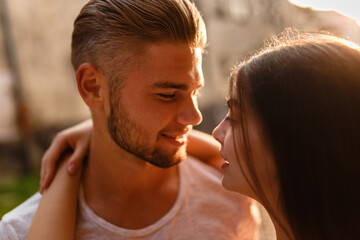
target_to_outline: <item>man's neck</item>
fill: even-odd
[[[107,141],[99,137],[94,133],[90,147],[89,160],[83,175],[83,182],[85,198],[91,209],[102,218],[120,227],[131,229],[137,229],[145,227],[157,221],[169,211],[173,205],[176,199],[179,186],[178,171],[177,167],[173,167],[166,169],[162,169],[152,165],[119,148],[114,142]]]

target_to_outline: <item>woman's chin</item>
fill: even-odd
[[[235,192],[239,192],[236,187],[236,184],[232,183],[234,182],[229,179],[224,175],[222,178],[222,185],[226,190]]]
[[[246,182],[246,180],[239,181],[237,182],[225,175],[224,175],[222,179],[222,185],[226,190],[239,193],[250,197],[255,199],[254,195],[249,186]]]

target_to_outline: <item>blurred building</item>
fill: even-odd
[[[87,1],[82,0],[73,1],[69,0],[57,1],[36,0],[32,1],[14,0],[0,0],[1,17],[0,34],[0,163],[0,170],[13,171],[27,171],[39,166],[39,160],[41,156],[43,146],[47,145],[54,131],[74,123],[89,116],[89,112],[78,96],[73,72],[70,62],[70,42],[72,27],[72,23],[80,9]]]
[[[28,1],[20,0],[7,0],[7,7],[0,6],[8,15],[9,29],[12,36],[11,53],[15,56],[18,73],[17,82],[8,63],[7,47],[4,34],[0,35],[0,152],[4,151],[1,146],[10,142],[19,141],[23,138],[21,124],[26,126],[27,131],[31,133],[33,142],[47,146],[49,134],[56,130],[80,121],[90,116],[89,111],[77,92],[74,72],[70,63],[70,44],[72,28],[72,24],[78,12],[88,0],[65,0],[59,1],[37,0]],[[286,0],[194,0],[203,14],[207,25],[209,42],[208,51],[203,63],[206,85],[201,93],[200,106],[204,114],[204,122],[198,127],[209,132],[224,115],[226,110],[224,98],[227,93],[227,79],[231,68],[249,52],[253,51],[262,46],[264,40],[290,26],[305,30],[315,31],[322,30],[348,37],[355,41],[360,42],[360,30],[355,21],[335,12],[323,12],[295,6],[291,4]],[[14,89],[21,89],[22,107],[18,107],[17,100],[18,96],[14,93]],[[26,112],[25,116],[18,111]]]

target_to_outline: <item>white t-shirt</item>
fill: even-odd
[[[170,239],[202,239],[200,240],[214,239],[218,240],[225,239],[254,239],[257,229],[257,224],[252,216],[252,201],[238,194],[227,191],[222,188],[220,180],[221,174],[209,166],[195,159],[187,158],[184,162],[179,165],[180,181],[179,192],[175,203],[169,212],[155,223],[142,229],[135,230],[131,230],[118,227],[108,222],[95,214],[86,203],[81,189],[79,195],[79,205],[76,230],[76,239],[145,239],[149,240]],[[5,215],[0,223],[0,239],[5,240],[9,239],[13,240],[21,239],[25,239],[35,212],[41,197],[39,193],[36,194],[12,211]]]

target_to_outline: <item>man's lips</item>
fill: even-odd
[[[165,137],[170,143],[176,146],[180,146],[184,145],[187,141],[187,138],[188,132],[179,132],[177,133],[161,133],[161,136]]]
[[[161,133],[161,135],[169,138],[177,139],[182,138],[186,138],[187,136],[187,132],[183,133],[170,133],[172,134],[168,133]]]

